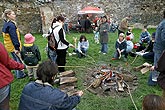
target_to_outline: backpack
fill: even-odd
[[[57,42],[54,35],[53,30],[57,27],[59,27],[57,26],[53,28],[52,27],[52,32],[49,34],[47,38],[48,38],[48,46],[52,51],[53,49],[53,51],[57,49],[59,41]]]
[[[24,45],[21,52],[21,56],[24,56],[22,57],[23,59],[25,64],[29,66],[36,66],[37,65],[39,61],[36,54],[35,50],[35,46],[34,45],[30,47],[25,47]]]

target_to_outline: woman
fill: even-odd
[[[79,58],[84,57],[84,54],[85,56],[89,47],[89,43],[85,36],[83,35],[81,35],[79,40],[78,45],[77,51],[78,55]]]
[[[99,53],[103,52],[101,53],[106,54],[108,51],[108,43],[107,45],[108,41],[108,37],[109,25],[107,22],[107,18],[108,17],[104,16],[101,18],[102,22],[99,27],[100,40],[101,46],[101,51],[99,51]]]
[[[55,27],[57,28],[54,28],[53,32],[56,40],[58,42],[58,46],[56,51],[57,53],[57,58],[56,63],[57,61],[58,66],[65,66],[66,62],[66,53],[69,46],[74,48],[74,46],[67,41],[66,38],[65,33],[63,28],[64,22],[64,17],[60,16],[59,15],[56,19],[56,21],[57,22],[53,23],[53,27]],[[64,67],[59,67],[59,72],[63,72],[65,71]]]
[[[56,49],[51,47],[49,44],[48,42],[48,44],[48,58],[56,63],[57,56]],[[53,31],[56,27],[54,25],[56,22],[56,18],[54,18],[52,22],[51,27],[49,29],[48,35],[47,33],[46,36],[48,40],[49,43],[50,38],[49,37],[49,36]]]
[[[9,110],[9,106],[10,94],[10,83],[13,81],[14,77],[12,73],[11,74],[11,70],[16,69],[21,70],[25,68],[26,67],[22,64],[17,62],[10,58],[5,48],[0,41],[0,110]]]
[[[76,107],[76,105],[80,102],[80,98],[83,94],[83,92],[81,91],[76,92],[75,95],[71,96],[69,96],[60,90],[56,88],[55,89],[52,85],[58,73],[57,66],[53,61],[49,60],[48,61],[44,61],[44,62],[40,64],[37,70],[37,74],[38,80],[34,81],[36,82],[31,82],[24,87],[20,100],[19,106],[19,110],[71,110]]]
[[[2,29],[2,33],[3,35],[5,48],[6,48],[8,52],[10,52],[14,60],[18,62],[21,62],[18,56],[17,55],[19,54],[22,47],[21,45],[20,34],[18,28],[17,28],[15,20],[16,20],[16,14],[10,9],[6,9],[3,14],[2,17],[4,21],[4,24]],[[20,71],[16,70],[15,73],[17,78],[23,78],[27,75],[22,71]]]

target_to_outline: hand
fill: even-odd
[[[79,96],[82,96],[83,95],[83,91],[77,91],[75,94]]]
[[[15,55],[16,54],[19,54],[21,52],[18,50],[14,50]]]
[[[82,51],[78,49],[78,52],[81,53],[82,53]]]
[[[72,44],[69,44],[69,47],[75,48],[76,47]]]
[[[49,34],[43,34],[42,36],[45,38],[47,38]]]
[[[149,69],[152,71],[154,71],[155,70],[155,66],[153,66]]]

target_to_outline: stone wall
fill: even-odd
[[[5,8],[10,8],[14,10],[17,14],[17,20],[18,26],[22,34],[23,33],[31,32],[34,33],[43,33],[47,32],[49,26],[50,26],[53,16],[56,16],[62,13],[64,13],[67,15],[71,22],[75,22],[77,19],[77,12],[83,8],[87,6],[94,6],[102,8],[105,12],[105,14],[109,16],[113,13],[113,19],[117,20],[119,22],[124,17],[128,15],[132,15],[133,18],[131,22],[132,25],[135,24],[135,27],[139,27],[144,26],[141,24],[153,26],[157,26],[158,24],[162,19],[162,13],[164,9],[165,11],[165,0],[54,0],[54,2],[49,3],[31,2],[36,0],[26,0],[30,2],[10,2],[10,3],[4,0],[3,0],[1,1],[0,2],[0,12],[3,12]],[[2,27],[3,23],[3,19],[0,19],[0,27]]]

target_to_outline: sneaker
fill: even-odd
[[[100,51],[97,53],[101,53],[101,51]]]
[[[72,56],[72,53],[69,53],[69,56]]]
[[[102,53],[105,55],[107,53]]]
[[[75,51],[74,53],[73,51],[72,55],[76,55]]]

